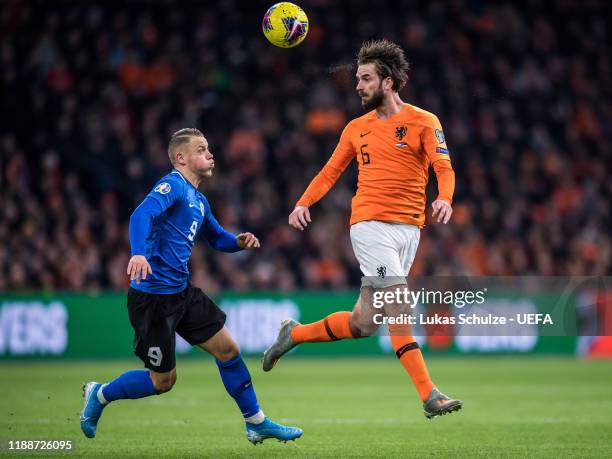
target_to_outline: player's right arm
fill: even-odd
[[[351,161],[355,156],[355,150],[350,139],[350,134],[351,124],[349,123],[342,132],[339,142],[327,163],[311,182],[301,197],[297,202],[295,208],[289,216],[289,224],[297,229],[302,230],[311,222],[309,207],[320,200],[333,186]]]
[[[152,274],[152,270],[150,265],[146,258],[146,240],[150,232],[153,219],[165,212],[170,207],[182,196],[183,188],[178,180],[164,179],[156,185],[139,206],[134,211],[130,218],[129,231],[131,250],[131,258],[128,264],[127,273],[131,280],[135,280],[139,284],[141,279],[145,281],[147,274]]]

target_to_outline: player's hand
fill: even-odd
[[[241,249],[255,249],[260,248],[260,243],[257,237],[255,237],[252,233],[248,232],[246,233],[241,233],[236,236],[237,243]]]
[[[143,255],[133,255],[128,264],[127,270],[127,274],[130,278],[132,280],[136,279],[137,284],[140,284],[140,279],[145,280],[148,272],[148,274],[152,274],[152,270],[150,265],[146,259]]]
[[[295,208],[289,216],[288,223],[293,227],[302,231],[306,228],[311,221],[310,215],[308,207],[304,206],[296,206]]]
[[[451,217],[453,211],[451,205],[447,202],[443,200],[439,199],[432,203],[433,212],[432,213],[432,217],[435,218],[437,217],[437,222],[447,224]]]

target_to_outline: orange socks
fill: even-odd
[[[434,385],[431,380],[420,349],[413,336],[409,335],[397,336],[390,329],[392,346],[399,360],[409,374],[422,400],[426,401]],[[296,343],[313,342],[325,342],[353,338],[349,324],[351,312],[344,311],[331,314],[322,320],[310,324],[298,325],[291,330],[291,337]]]
[[[421,352],[418,343],[415,341],[413,336],[393,336],[392,334],[391,339],[392,346],[400,362],[409,374],[422,400],[426,401],[434,385],[431,380]]]
[[[291,337],[296,343],[311,342],[324,342],[340,340],[341,339],[354,338],[351,332],[349,324],[349,319],[352,313],[348,311],[343,311],[331,314],[322,320],[310,324],[298,325],[291,330]]]

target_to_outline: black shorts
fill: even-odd
[[[130,321],[135,332],[134,345],[134,352],[144,363],[146,368],[161,373],[171,371],[175,366],[175,332],[192,345],[196,345],[206,341],[223,328],[226,318],[225,313],[209,298],[201,290],[189,284],[184,291],[174,294],[155,294],[143,292],[129,287],[127,302]]]

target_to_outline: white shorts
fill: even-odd
[[[364,276],[362,280],[362,286],[374,286],[380,288],[406,283],[406,279],[415,257],[420,237],[420,230],[417,226],[399,223],[390,223],[378,221],[362,221],[350,226],[350,236],[354,252]]]

